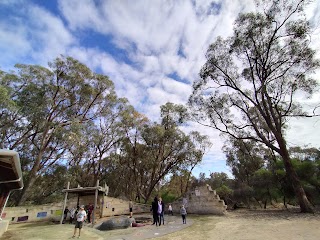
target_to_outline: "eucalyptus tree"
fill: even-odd
[[[192,168],[201,161],[204,152],[210,145],[208,138],[203,136],[198,133],[194,132],[186,134],[178,128],[182,120],[181,116],[187,111],[182,106],[171,104],[167,104],[161,107],[161,113],[162,119],[161,124],[157,123],[152,123],[141,114],[135,113],[125,121],[127,128],[126,132],[127,136],[122,142],[120,156],[120,164],[128,171],[126,185],[128,189],[135,190],[130,193],[130,197],[135,197],[143,199],[146,203],[150,198],[151,194],[156,190],[167,175],[184,169]]]
[[[13,101],[12,97],[14,94],[14,90],[11,84],[15,84],[16,80],[15,76],[11,74],[6,73],[0,70],[0,133],[1,131],[0,138],[0,148],[6,148],[6,144],[5,144],[7,140],[11,134],[10,129],[12,129],[12,126],[17,126],[17,124],[16,124],[20,118],[17,113],[15,106],[16,106],[14,101]]]
[[[181,197],[187,192],[188,188],[188,186],[192,186],[195,180],[195,177],[191,175],[190,177],[190,173],[189,169],[182,169],[178,171],[175,171],[170,177],[170,178],[165,186],[166,191],[171,194],[177,198]]]
[[[28,65],[20,64],[16,65],[17,71],[3,74],[1,76],[1,82],[6,82],[8,86],[12,89],[10,98],[15,102],[16,107],[16,111],[6,111],[7,118],[14,119],[14,124],[10,127],[6,127],[6,131],[1,133],[1,139],[4,139],[4,147],[11,149],[18,150],[28,157],[26,161],[28,165],[24,168],[29,170],[26,177],[25,186],[18,204],[23,203],[26,199],[29,191],[38,177],[46,172],[55,163],[68,160],[63,158],[66,156],[67,144],[67,140],[72,138],[73,128],[83,124],[88,121],[94,121],[103,109],[105,98],[114,94],[114,85],[107,77],[93,72],[83,64],[72,58],[62,56],[49,63],[49,68],[33,65]]]
[[[191,157],[193,146],[188,136],[179,129],[166,129],[162,125],[154,124],[143,129],[142,138],[145,145],[145,157],[141,163],[149,169],[142,175],[139,175],[144,184],[141,186],[142,196],[146,202],[155,188],[165,176],[180,166]]]
[[[304,6],[309,1],[299,0],[292,1],[279,0],[266,2],[269,6],[254,13],[240,14],[235,22],[233,36],[227,39],[218,38],[215,42],[211,44],[206,54],[207,60],[200,73],[201,78],[194,83],[192,94],[189,101],[193,112],[198,121],[236,139],[253,140],[262,143],[280,155],[284,163],[287,174],[293,187],[302,212],[313,212],[313,209],[307,197],[299,179],[292,165],[285,135],[286,126],[290,117],[303,117],[316,115],[305,111],[295,97],[298,94],[305,97],[311,97],[317,87],[317,81],[310,76],[319,66],[319,61],[315,60],[315,51],[310,48],[310,27],[303,14]]]
[[[201,162],[205,153],[212,147],[212,143],[207,135],[201,135],[199,132],[195,131],[191,131],[188,135],[192,143],[193,147],[191,150],[190,155],[184,163],[184,164],[177,169],[179,172],[183,171],[187,171],[189,172],[188,177],[184,191],[184,193],[188,192],[189,189],[192,183],[191,178],[192,180],[192,172],[197,165]]]
[[[15,103],[11,100],[10,95],[11,90],[12,90],[8,84],[8,78],[6,79],[4,79],[6,75],[6,73],[0,70],[0,110],[1,108],[0,116],[2,116],[4,110],[9,109],[7,108],[12,108],[14,104]]]
[[[168,174],[183,170],[192,169],[203,160],[202,158],[206,150],[212,146],[207,136],[203,136],[195,131],[186,134],[178,128],[188,119],[187,109],[181,105],[167,103],[161,107],[161,117],[162,119],[161,124],[155,124],[145,127],[142,132],[142,137],[144,142],[147,147],[148,156],[149,160],[148,160],[151,172],[149,170],[150,177],[145,179],[149,182],[145,185],[144,192],[145,199],[149,198],[153,190],[164,178]],[[189,177],[187,182],[188,184],[192,172],[189,171]],[[187,184],[185,191],[187,191],[189,185]]]
[[[83,125],[84,126],[80,131],[76,131],[73,138],[76,139],[76,143],[71,144],[69,147],[71,155],[70,157],[72,165],[82,165],[82,170],[84,174],[80,173],[77,181],[82,184],[86,184],[91,186],[95,185],[96,181],[101,178],[105,167],[107,165],[105,162],[110,160],[109,156],[117,151],[118,147],[125,137],[125,124],[123,123],[123,119],[133,108],[129,105],[127,100],[123,98],[117,98],[116,95],[106,97],[101,108],[102,109],[97,115],[97,119],[94,121],[90,121]],[[81,174],[86,178],[82,179]],[[90,180],[86,179],[90,176]]]

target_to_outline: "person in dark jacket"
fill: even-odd
[[[157,227],[159,222],[158,211],[158,199],[159,198],[155,197],[153,202],[152,203],[152,207],[153,219],[153,223],[152,225],[156,224]]]

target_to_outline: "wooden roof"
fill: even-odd
[[[13,189],[22,189],[24,185],[23,186],[23,182],[21,168],[19,156],[17,152],[10,150],[0,149],[0,187],[5,190],[9,191]]]
[[[96,190],[98,190],[98,192],[101,192],[105,194],[106,196],[108,193],[108,189],[107,185],[106,187],[97,186],[99,187],[81,187],[69,189],[63,189],[62,192],[67,193],[65,192],[71,193],[75,193],[79,195],[94,195]]]

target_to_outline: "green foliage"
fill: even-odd
[[[224,151],[227,157],[227,165],[231,167],[233,175],[239,180],[245,183],[250,185],[251,179],[255,172],[263,167],[265,160],[264,158],[267,151],[261,145],[254,141],[236,140],[231,138],[224,146]]]
[[[169,192],[163,192],[165,193],[160,192],[159,195],[160,196],[161,196],[163,201],[165,202],[163,203],[170,203],[174,202],[177,198],[177,196],[173,194],[172,194]]]
[[[217,189],[223,186],[229,182],[229,178],[227,174],[223,172],[215,172],[210,174],[209,184],[213,189]]]
[[[216,188],[216,191],[219,196],[224,199],[229,198],[233,195],[233,190],[227,186],[225,185],[221,185],[220,187]]]

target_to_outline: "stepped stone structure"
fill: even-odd
[[[197,214],[209,214],[222,215],[226,212],[227,206],[224,201],[220,199],[219,195],[216,194],[216,191],[211,189],[211,186],[208,185],[197,187],[193,190],[189,192],[182,198],[172,203],[173,211],[175,213],[179,213],[181,205],[184,205],[188,213]]]

